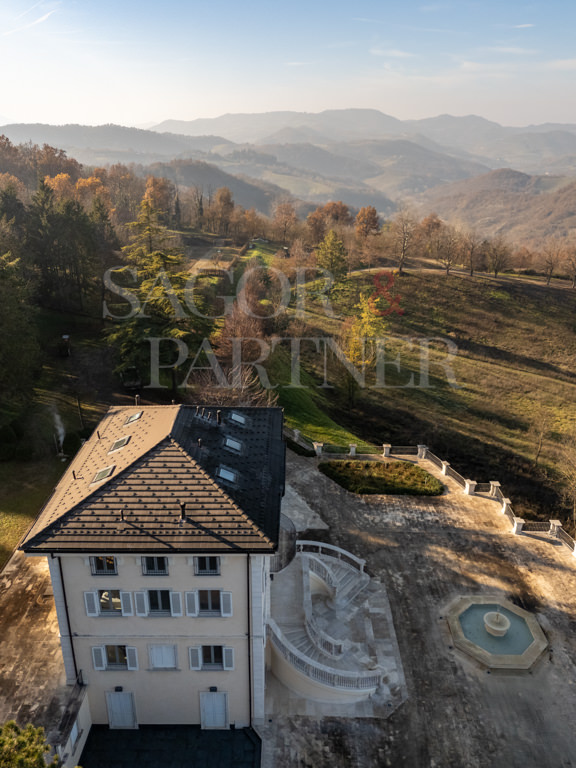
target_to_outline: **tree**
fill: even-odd
[[[52,749],[46,742],[44,729],[29,724],[23,728],[17,725],[15,721],[7,721],[0,730],[0,768],[45,768],[59,765],[56,754],[48,764],[44,756]]]
[[[558,237],[551,237],[546,240],[542,249],[541,262],[546,280],[546,285],[550,285],[551,280],[554,273],[557,269],[564,259],[565,251],[564,243]]]
[[[494,272],[494,276],[497,277],[500,272],[507,268],[510,262],[510,248],[502,236],[496,236],[488,243],[487,252],[490,270]]]
[[[571,285],[572,289],[576,288],[576,243],[573,242],[568,244],[565,253],[565,258],[564,265],[567,270],[570,277],[572,283]]]
[[[161,220],[166,223],[171,219],[176,191],[174,186],[168,179],[154,176],[148,176],[146,180],[146,186],[144,198],[158,214]]]
[[[381,337],[386,327],[386,322],[377,308],[374,296],[361,295],[358,302],[353,308],[353,314],[343,323],[339,339],[342,350],[347,360],[357,369],[363,370],[374,363],[376,359],[377,340]],[[359,385],[353,374],[348,370],[344,369],[344,378],[349,408],[353,406]]]
[[[480,265],[483,260],[483,254],[482,245],[483,241],[479,234],[473,230],[469,230],[460,232],[460,240],[462,260],[464,265],[468,268],[470,277],[472,277],[476,269],[480,268]]]
[[[2,330],[2,342],[0,346],[0,410],[13,414],[31,392],[39,360],[39,349],[37,341],[30,292],[26,283],[21,276],[18,261],[11,258],[10,254],[0,257],[0,326]]]
[[[429,242],[429,251],[432,257],[442,265],[448,276],[452,268],[457,262],[460,245],[460,241],[458,233],[454,228],[447,225],[443,225],[432,236]]]
[[[376,209],[372,206],[365,206],[360,209],[355,219],[355,231],[358,239],[363,246],[370,234],[374,234],[380,232],[380,221]]]
[[[409,209],[402,207],[391,221],[388,229],[390,246],[398,268],[398,273],[402,275],[408,257],[411,253],[416,243],[417,225],[417,219]]]
[[[293,203],[289,201],[280,201],[275,204],[273,216],[273,225],[277,234],[278,239],[283,243],[288,242],[291,233],[298,222],[298,220]]]
[[[317,266],[329,272],[335,280],[347,274],[347,253],[343,242],[338,236],[334,230],[330,230],[326,236],[318,246],[315,251],[316,255]]]

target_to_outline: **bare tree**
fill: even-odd
[[[411,210],[403,205],[390,222],[389,231],[389,238],[390,244],[398,269],[398,273],[402,276],[407,259],[414,249],[418,224],[417,218]]]
[[[546,285],[550,285],[551,280],[554,273],[563,261],[565,249],[564,244],[558,237],[550,237],[545,242],[541,254],[541,265],[543,269],[546,280]]]
[[[498,235],[489,241],[487,251],[489,266],[495,277],[501,272],[509,266],[511,254],[510,248],[502,236]]]
[[[571,288],[576,288],[576,242],[570,242],[567,246],[565,252],[564,266],[567,270],[571,279],[572,283]]]
[[[468,268],[470,277],[472,277],[476,269],[480,268],[480,265],[483,260],[483,240],[479,234],[473,230],[465,230],[460,232],[461,254],[464,265]]]
[[[429,242],[429,251],[432,257],[442,265],[448,276],[453,266],[458,262],[458,258],[460,251],[460,239],[459,234],[452,226],[444,225],[434,233]]]

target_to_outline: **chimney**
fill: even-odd
[[[140,396],[141,395],[137,394],[135,396],[135,404],[137,407],[140,403]]]
[[[198,438],[197,440],[198,448],[201,448],[202,446],[202,438]]]
[[[121,508],[120,514],[121,516],[121,521],[124,522],[125,522],[124,509],[125,508]]]
[[[199,407],[197,404],[195,407],[195,416],[198,417],[199,415]]]
[[[180,503],[181,522],[185,521],[187,519],[186,516],[186,503],[180,500],[179,505]]]
[[[221,425],[222,421],[222,413],[220,409],[216,412],[217,425]]]
[[[101,438],[101,436],[98,430],[96,430],[96,432],[98,440],[102,439]]]

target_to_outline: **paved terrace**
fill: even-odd
[[[310,531],[305,537],[325,540],[366,559],[368,573],[380,579],[388,591],[409,697],[388,719],[347,719],[328,716],[293,716],[294,697],[275,680],[269,688],[276,706],[263,730],[263,767],[300,766],[426,768],[557,768],[576,765],[576,560],[568,549],[542,535],[513,535],[498,503],[481,497],[467,497],[451,478],[441,477],[448,487],[446,495],[437,498],[379,497],[355,497],[317,472],[317,460],[299,457],[289,452],[287,478],[291,488],[291,506],[297,498],[328,526],[330,531]],[[535,612],[549,640],[550,649],[529,674],[490,674],[453,649],[443,611],[456,595],[498,593]],[[440,478],[438,469],[426,460],[420,464]],[[286,703],[283,713],[277,709],[282,697]]]

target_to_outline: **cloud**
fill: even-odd
[[[42,16],[34,21],[27,24],[8,31],[3,33],[2,32],[2,36],[8,36],[31,28],[40,24],[44,22],[57,11],[52,10]]]
[[[307,66],[311,63],[310,62],[298,61],[294,61],[290,62],[285,62],[285,66],[292,67],[300,67]]]
[[[527,49],[519,47],[494,46],[492,47],[486,47],[479,50],[487,52],[493,52],[514,55],[537,55],[539,51],[532,49]]]
[[[572,71],[576,70],[576,59],[564,59],[560,60],[550,61],[543,66],[548,70],[561,71]]]
[[[369,51],[371,55],[377,56],[393,58],[412,58],[415,54],[397,49],[385,49],[373,48]]]
[[[524,29],[533,28],[537,25],[530,23],[525,23],[527,24],[523,24],[515,25],[512,27],[515,29]]]

